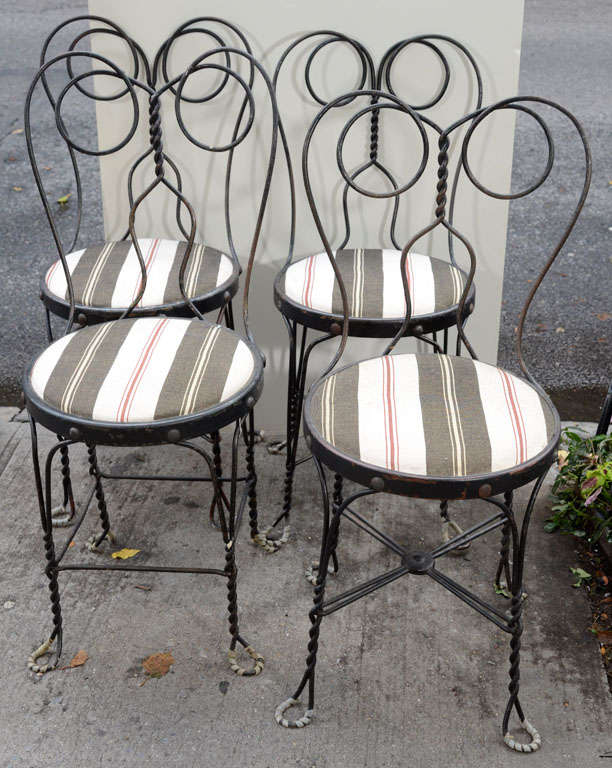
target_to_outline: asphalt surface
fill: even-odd
[[[563,104],[576,114],[586,127],[593,153],[593,181],[587,205],[572,236],[532,307],[525,342],[526,357],[533,373],[553,396],[565,418],[596,419],[607,385],[612,376],[612,264],[612,212],[612,159],[609,149],[612,103],[610,93],[612,6],[607,0],[526,0],[520,83],[520,94],[540,94]],[[0,1],[3,23],[0,27],[0,161],[4,171],[0,183],[0,405],[18,403],[22,370],[34,352],[45,344],[43,310],[36,297],[40,274],[52,259],[54,248],[30,171],[22,132],[24,95],[36,67],[38,53],[47,30],[64,19],[87,10],[85,3],[67,0],[49,5],[38,0]],[[564,228],[580,186],[579,150],[567,122],[553,120],[557,165],[541,194],[511,204],[499,362],[514,369],[513,334],[519,308],[551,245]],[[35,101],[36,130],[46,135],[44,178],[53,201],[74,190],[66,151],[58,141],[49,145],[48,137],[54,134],[53,117],[46,103]],[[513,189],[518,190],[528,185],[545,163],[545,146],[538,128],[525,116],[518,118]],[[99,240],[103,232],[97,165],[92,160],[85,177],[86,214],[82,226],[83,239]],[[95,143],[92,115],[81,111],[73,128]],[[63,225],[68,231],[74,220],[74,205],[61,212]]]

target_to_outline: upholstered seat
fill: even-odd
[[[558,437],[558,417],[550,402],[529,383],[497,367],[466,358],[432,354],[398,354],[370,359],[349,366],[322,379],[308,399],[305,412],[306,428],[314,441],[350,462],[371,466],[375,474],[387,473],[424,478],[479,478],[503,472],[516,473],[555,448]]]
[[[221,326],[195,319],[152,317],[124,319],[83,328],[61,338],[49,346],[34,362],[29,373],[29,389],[46,407],[63,414],[106,423],[148,423],[202,413],[239,396],[252,384],[257,365],[253,351],[237,334]]]
[[[108,308],[120,311],[130,306],[137,296],[141,285],[142,273],[136,250],[129,240],[102,243],[70,253],[66,257],[72,280],[75,304],[80,307],[93,308]],[[147,280],[144,293],[138,305],[139,310],[184,303],[179,286],[179,272],[187,243],[178,241],[155,238],[143,238],[138,240],[147,271]],[[194,299],[218,292],[222,293],[238,280],[238,267],[232,259],[216,249],[200,244],[194,244],[185,273],[185,290],[188,297]],[[43,282],[43,297],[59,303],[69,304],[68,287],[61,261],[56,261],[46,272]]]
[[[389,320],[402,321],[407,311],[400,269],[401,251],[388,249],[343,249],[334,253],[347,293],[350,317],[356,319]],[[409,253],[407,260],[407,268],[412,317],[417,318],[456,309],[465,285],[465,274],[449,262],[416,253]],[[277,292],[288,301],[305,309],[329,315],[343,315],[343,310],[339,287],[327,254],[323,252],[299,260],[291,264],[277,284]]]

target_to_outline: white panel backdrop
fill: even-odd
[[[374,4],[360,0],[261,0],[249,3],[232,0],[165,2],[154,0],[89,0],[90,12],[111,18],[133,36],[151,58],[162,41],[182,22],[199,15],[219,16],[233,22],[247,35],[255,53],[271,73],[280,54],[296,33],[325,28],[342,31],[366,44],[377,62],[391,43],[423,33],[445,34],[459,39],[474,55],[483,74],[485,104],[517,93],[523,2],[495,3],[485,0],[446,1],[382,0]],[[274,435],[284,430],[286,331],[272,300],[272,281],[287,255],[289,216],[287,173],[280,155],[271,192],[270,206],[258,254],[249,312],[258,342],[268,357],[264,394],[257,413],[258,424]],[[496,361],[506,238],[507,202],[486,199],[467,182],[462,184],[455,222],[475,246],[478,259],[476,312],[466,328],[481,360]],[[223,203],[224,156],[204,153],[188,142],[177,127],[172,100],[164,102],[164,146],[179,165],[185,181],[185,193],[198,212],[199,237],[215,247],[226,249]],[[293,57],[279,84],[279,103],[291,145],[298,190],[296,257],[322,249],[302,189],[301,150],[306,128],[318,110],[302,79],[308,45]],[[270,132],[263,83],[256,87],[258,127],[237,150],[232,202],[235,242],[245,264],[263,176],[263,158]],[[340,179],[335,160],[335,142],[351,111],[347,108],[334,111],[314,148],[312,175],[333,244],[338,242],[343,230],[340,215]],[[514,121],[512,113],[494,117],[475,137],[470,158],[473,169],[488,187],[504,193],[510,189]],[[122,236],[127,220],[126,168],[147,143],[146,119],[139,134],[122,153],[101,159],[106,237]],[[394,85],[399,95],[412,103],[425,102],[441,83],[441,68],[432,51],[415,45],[395,62]],[[420,149],[409,119],[387,113],[381,121],[381,158],[401,180],[412,175]],[[222,143],[228,139],[241,94],[235,86],[211,105],[185,107],[184,116],[190,128],[203,142]],[[313,64],[312,83],[326,99],[356,86],[359,64],[356,56],[342,46],[328,46]],[[402,243],[433,218],[437,141],[430,132],[430,163],[426,174],[405,199],[397,228]],[[388,244],[389,204],[353,197],[352,243],[370,248]],[[466,62],[447,49],[452,72],[451,86],[440,105],[427,114],[444,126],[471,107],[475,96]],[[173,207],[167,195],[154,193],[136,219],[141,236],[177,236]],[[99,142],[103,148],[126,133],[131,116],[112,102],[97,104]],[[210,43],[203,36],[189,34],[178,43],[170,60],[171,73],[178,73]],[[367,123],[367,119],[352,129],[346,152],[346,166],[356,165],[367,157]],[[103,35],[92,40],[94,50],[128,61],[124,47]],[[418,250],[448,258],[445,236],[441,232],[420,242]],[[381,342],[353,340],[348,356],[365,357],[381,349]],[[214,80],[209,73],[190,83],[191,93],[204,93]],[[321,367],[331,352],[332,347],[312,358],[312,371]],[[370,177],[362,182],[380,190],[380,180]],[[465,263],[466,254],[457,248],[459,261]]]

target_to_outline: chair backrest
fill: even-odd
[[[386,91],[400,98],[419,114],[425,123],[431,126],[437,133],[441,133],[440,120],[436,115],[436,109],[451,92],[455,86],[456,72],[448,53],[455,53],[455,66],[462,60],[467,71],[467,82],[468,88],[466,104],[455,117],[470,113],[482,107],[484,92],[482,74],[474,56],[464,44],[454,38],[439,34],[422,34],[401,40],[390,46],[381,59],[376,74],[375,88]],[[437,92],[429,99],[420,104],[414,104],[407,100],[403,93],[398,93],[396,89],[399,78],[392,73],[400,67],[400,55],[411,48],[424,48],[432,52],[442,68],[442,78]],[[451,224],[454,216],[457,193],[462,166],[460,159],[456,165],[451,188],[448,217]],[[378,160],[378,122],[376,113],[372,113],[371,145],[375,147],[375,156]],[[412,72],[403,69],[401,79],[402,87],[408,86],[421,75],[420,70]],[[397,249],[401,248],[396,239],[395,228],[397,214],[394,210],[395,215],[391,222],[391,239]],[[456,264],[452,237],[449,232],[448,249],[451,263]],[[399,198],[394,205],[399,206]]]
[[[297,55],[306,45],[314,43],[314,47],[308,53],[302,74],[307,91],[317,106],[324,107],[331,102],[323,97],[314,88],[311,77],[313,64],[320,52],[335,44],[345,45],[356,53],[360,66],[358,89],[373,87],[376,75],[374,60],[366,47],[359,41],[337,31],[324,29],[310,32],[300,35],[289,44],[280,55],[273,74],[273,81],[275,92],[278,99],[278,88],[280,79],[292,56]],[[289,266],[293,257],[295,241],[297,211],[295,178],[289,144],[283,123],[281,112],[279,129],[288,175],[290,194],[290,227],[289,250],[285,268]],[[348,210],[345,203],[345,219],[346,229],[344,242],[348,241],[350,233],[350,223],[348,217]],[[346,106],[349,102],[342,100],[336,106]]]
[[[121,316],[127,317],[140,301],[146,288],[147,271],[136,232],[136,215],[140,207],[156,188],[162,186],[176,201],[177,221],[187,242],[179,271],[179,285],[182,296],[194,315],[202,319],[202,315],[185,292],[185,275],[195,240],[197,221],[193,207],[182,192],[180,174],[175,164],[164,151],[162,139],[161,101],[164,94],[173,93],[174,109],[180,129],[189,141],[198,146],[215,151],[230,151],[246,137],[255,122],[255,101],[251,86],[236,72],[228,66],[209,61],[214,55],[244,57],[253,74],[258,73],[265,83],[270,102],[272,132],[263,188],[254,231],[250,246],[244,289],[243,317],[247,336],[253,341],[248,324],[248,295],[253,265],[268,197],[275,157],[278,126],[278,116],[272,83],[261,66],[250,53],[237,49],[217,47],[198,57],[187,69],[156,88],[152,84],[140,81],[124,72],[108,58],[88,51],[67,51],[46,61],[36,74],[27,93],[24,117],[25,135],[31,165],[66,278],[70,309],[65,332],[69,332],[74,324],[75,301],[72,281],[66,255],[42,180],[32,136],[32,100],[37,87],[46,82],[48,73],[53,66],[67,66],[66,62],[88,61],[93,69],[76,75],[70,70],[72,77],[52,102],[58,132],[66,144],[77,168],[76,159],[77,154],[100,156],[118,151],[127,145],[135,135],[140,121],[138,93],[144,93],[148,99],[148,128],[150,148],[138,157],[130,168],[128,233],[138,258],[141,272],[140,288]],[[80,146],[71,138],[62,115],[62,105],[68,92],[90,78],[105,78],[120,80],[122,96],[128,96],[134,116],[127,133],[114,147],[100,149]],[[233,78],[244,91],[248,109],[246,120],[237,122],[233,139],[228,146],[211,148],[201,143],[187,129],[181,113],[184,89],[190,77],[205,70],[221,72],[224,78]],[[149,155],[153,164],[154,178],[139,195],[134,196],[131,180],[135,170]],[[189,221],[186,229],[181,219],[181,213],[186,213]],[[173,173],[173,180],[169,179],[165,171],[169,165]],[[95,99],[94,90],[85,94]]]
[[[327,104],[320,110],[308,130],[302,152],[302,170],[307,198],[316,227],[338,283],[343,307],[343,322],[341,340],[338,350],[321,377],[327,375],[336,365],[343,353],[348,335],[349,304],[346,291],[329,238],[324,227],[311,180],[311,151],[313,138],[325,117],[334,108],[361,100],[365,105],[358,108],[342,127],[336,146],[336,158],[338,169],[346,187],[368,196],[383,199],[393,199],[395,209],[399,197],[413,187],[423,174],[427,165],[429,154],[429,142],[424,124],[417,112],[392,94],[372,89],[351,91],[338,97]],[[378,118],[386,110],[391,110],[407,115],[416,127],[420,145],[414,154],[418,159],[420,151],[420,162],[416,162],[417,169],[409,180],[401,184],[395,182],[390,190],[383,192],[372,192],[361,188],[356,181],[355,172],[351,172],[346,168],[343,157],[343,149],[347,135],[353,125],[362,117],[376,114]],[[404,288],[407,299],[407,318],[410,319],[410,300],[407,287],[407,282],[404,275]],[[343,194],[343,207],[346,212],[346,194]],[[405,257],[402,261],[402,269],[405,273]]]
[[[470,241],[450,218],[447,203],[448,181],[448,151],[453,133],[465,126],[466,130],[460,146],[461,166],[467,178],[480,192],[492,198],[510,200],[527,197],[541,188],[550,176],[555,157],[554,146],[551,129],[538,110],[546,107],[567,119],[576,132],[584,158],[584,175],[576,204],[568,217],[567,224],[532,285],[518,319],[516,331],[516,347],[518,364],[525,378],[543,392],[526,365],[523,352],[523,341],[525,322],[536,292],[568,238],[585,203],[591,180],[591,154],[584,130],[579,122],[567,109],[556,103],[540,97],[516,97],[502,100],[490,106],[478,109],[456,121],[445,129],[439,129],[434,217],[430,223],[411,237],[403,246],[400,269],[407,309],[403,324],[384,351],[384,355],[391,353],[408,329],[412,318],[407,269],[407,255],[421,239],[438,227],[446,229],[450,237],[461,242],[469,255],[470,266],[456,312],[457,336],[457,355],[463,343],[473,360],[478,358],[464,330],[465,308],[476,273],[476,253]],[[542,130],[548,147],[548,155],[543,174],[526,188],[517,192],[500,193],[487,188],[476,177],[469,161],[469,147],[475,132],[490,116],[504,110],[513,110],[531,117]],[[344,166],[342,155],[344,141],[351,126],[361,117],[376,110],[391,109],[408,115],[417,126],[421,140],[421,161],[413,178],[387,195],[397,197],[415,184],[422,174],[427,163],[428,145],[425,125],[432,127],[432,123],[394,95],[384,91],[365,90],[339,96],[337,101],[361,97],[369,100],[369,104],[352,115],[341,130],[337,145],[337,161],[339,170],[346,183],[354,187],[355,183]],[[309,130],[303,148],[302,163],[307,196],[314,220],[340,289],[343,307],[343,320],[342,337],[336,354],[321,378],[336,366],[343,353],[348,333],[348,305],[346,291],[321,219],[310,179],[309,158],[312,137],[327,112],[335,106],[333,102],[320,110]],[[442,351],[434,341],[429,341],[437,353]]]
[[[206,151],[228,154],[224,196],[227,215],[226,223],[232,249],[230,218],[230,181],[234,149],[245,140],[256,122],[256,99],[252,88],[258,79],[263,81],[267,96],[271,127],[269,143],[264,157],[265,173],[257,210],[257,215],[250,243],[243,284],[242,314],[245,335],[255,345],[255,341],[249,325],[249,314],[248,301],[253,269],[268,201],[275,161],[279,126],[279,120],[273,84],[265,70],[250,51],[224,46],[219,46],[208,50],[196,58],[185,71],[169,79],[157,88],[153,97],[156,111],[163,95],[172,94],[176,119],[182,133],[194,145]],[[182,105],[187,102],[197,104],[209,103],[223,88],[229,80],[235,81],[244,93],[230,141],[222,146],[216,146],[204,143],[189,130],[182,114]],[[196,213],[179,188],[168,181],[163,172],[165,156],[160,152],[156,152],[156,178],[132,205],[130,213],[130,235],[135,242],[134,221],[138,208],[157,185],[163,184],[176,196],[178,210],[184,205],[188,213],[190,222],[186,249],[179,272],[179,285],[182,296],[196,316],[203,320],[202,315],[186,294],[184,282],[188,262],[193,248],[197,224]],[[187,97],[183,93],[191,77],[206,71],[217,72],[222,76],[221,85],[210,94],[200,98]],[[230,66],[232,59],[247,62],[249,72],[248,83],[238,71]],[[161,145],[161,122],[157,120],[152,145]],[[213,60],[220,55],[224,64]],[[163,62],[163,52],[158,59]],[[200,113],[199,120],[205,123]]]
[[[257,69],[254,63],[252,48],[245,34],[232,22],[215,16],[203,16],[190,19],[179,26],[161,45],[156,53],[152,67],[152,78],[158,87],[174,80],[170,70],[170,58],[184,40],[190,38],[190,59],[195,48],[200,56],[214,50],[228,71],[218,70],[221,75],[220,83],[202,96],[190,96],[181,92],[180,100],[185,104],[212,105],[215,100],[220,101],[221,95],[233,85],[243,90],[241,102],[236,114],[230,141],[223,146],[214,146],[200,142],[192,135],[188,136],[189,140],[200,149],[213,154],[222,153],[226,155],[223,206],[228,248],[233,260],[241,267],[232,230],[232,220],[230,203],[235,152],[249,132],[253,118],[251,96]],[[239,73],[241,64],[247,64],[248,76],[237,79],[233,76]],[[207,210],[198,210],[201,227],[207,219]],[[241,128],[248,108],[250,112],[248,128]],[[176,85],[170,85],[168,94],[176,96]],[[180,174],[176,169],[177,183],[180,190],[182,182]],[[200,37],[200,45],[194,45],[193,37]],[[181,121],[180,110],[176,110],[177,119]],[[204,121],[205,112],[203,108],[200,112]],[[183,122],[180,129],[186,135]],[[247,85],[246,91],[243,82]]]
[[[125,74],[107,57],[92,58],[90,49],[83,50],[83,45],[88,45],[96,37],[107,36],[124,42],[128,50],[128,61],[131,66],[130,78],[136,82],[150,83],[150,66],[142,48],[115,23],[100,16],[81,15],[66,20],[52,30],[43,43],[39,63],[40,68],[33,84],[41,86],[55,116],[56,127],[67,148],[74,178],[75,191],[70,203],[72,210],[76,209],[72,234],[64,239],[60,237],[58,222],[50,207],[39,175],[35,174],[38,187],[60,255],[75,250],[79,241],[83,212],[83,197],[82,170],[79,166],[79,156],[101,156],[119,152],[129,144],[137,129],[140,116],[138,107],[128,86],[120,87],[111,93],[97,92],[87,80],[91,78],[96,81],[94,73],[75,75],[75,67],[84,63],[99,67],[98,74],[102,79],[102,69],[113,70],[107,77],[123,78]],[[91,102],[91,123],[95,120],[93,106],[95,102],[127,102],[126,109],[134,109],[134,119],[128,135],[114,146],[102,150],[98,147],[83,147],[68,139],[65,123],[57,107],[72,89],[87,100],[80,104]],[[34,140],[31,127],[28,131],[33,150]],[[26,119],[29,123],[29,101],[26,107]],[[59,75],[63,72],[64,76],[60,82]],[[54,76],[50,82],[49,74]]]

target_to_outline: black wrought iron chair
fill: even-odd
[[[196,215],[190,203],[166,175],[168,160],[162,146],[160,103],[162,94],[175,87],[174,109],[181,117],[181,94],[191,75],[207,70],[226,74],[241,86],[248,98],[248,116],[235,143],[248,134],[255,121],[253,93],[243,78],[225,65],[211,62],[211,57],[227,51],[219,47],[196,59],[187,70],[157,89],[122,72],[112,61],[93,53],[74,51],[61,54],[43,64],[29,88],[25,110],[25,133],[32,169],[46,208],[50,205],[44,194],[32,138],[31,113],[32,95],[51,67],[78,60],[91,62],[93,70],[72,77],[55,104],[55,116],[61,135],[74,152],[104,152],[77,147],[67,132],[60,113],[65,92],[88,78],[110,77],[122,84],[133,103],[135,126],[138,118],[138,92],[148,98],[154,180],[134,199],[129,214],[129,235],[137,255],[141,276],[139,288],[119,319],[74,330],[76,305],[72,276],[66,256],[57,245],[68,288],[69,306],[66,333],[35,358],[25,374],[23,388],[31,426],[34,470],[44,536],[46,563],[54,625],[49,637],[29,658],[28,667],[39,674],[56,666],[62,650],[63,625],[58,582],[60,572],[67,570],[113,570],[211,574],[227,579],[230,634],[229,664],[237,674],[259,674],[264,660],[242,637],[238,627],[236,548],[243,512],[248,505],[251,527],[256,526],[255,472],[252,435],[253,408],[262,390],[264,359],[255,344],[248,323],[248,295],[254,260],[267,203],[276,150],[278,118],[272,84],[260,65],[247,52],[232,52],[245,58],[264,81],[270,98],[271,134],[266,170],[250,248],[243,293],[244,337],[224,326],[207,321],[186,291],[190,264],[195,255]],[[103,530],[92,544],[98,548],[109,535],[110,523],[102,481],[124,477],[102,471],[96,453],[98,445],[141,446],[166,444],[181,446],[202,456],[210,475],[158,479],[211,481],[221,532],[225,559],[223,567],[213,568],[69,562],[64,560],[95,496]],[[148,272],[136,231],[136,217],[141,205],[157,187],[164,189],[188,221],[188,235],[177,276],[180,293],[193,317],[131,316],[146,291]],[[52,522],[52,477],[54,457],[64,448],[78,443],[86,445],[93,487],[65,541],[56,547]],[[223,492],[213,456],[192,438],[209,436],[234,424],[228,494]],[[37,436],[38,424],[64,437],[50,449],[41,475]],[[242,431],[247,432],[246,475],[242,493],[238,493],[238,453]],[[244,647],[253,660],[253,667],[247,670],[237,664],[238,645]],[[182,119],[178,122],[189,141],[193,138]],[[41,662],[56,643],[54,660]]]
[[[343,174],[342,203],[344,234],[333,252],[349,294],[349,316],[348,335],[352,337],[392,338],[400,328],[405,311],[405,302],[400,273],[401,248],[396,230],[401,195],[408,189],[399,187],[393,174],[380,158],[380,110],[371,111],[369,131],[369,158],[354,170]],[[293,491],[293,478],[296,466],[309,458],[298,460],[297,453],[304,392],[311,351],[340,333],[342,321],[341,297],[325,251],[295,260],[292,248],[287,261],[275,280],[274,291],[275,303],[283,318],[289,335],[289,357],[286,441],[272,449],[278,451],[286,446],[286,470],[282,511],[268,533],[283,521],[285,526],[281,541],[287,538]],[[481,73],[476,62],[464,44],[444,35],[420,35],[402,40],[389,47],[377,67],[367,48],[359,42],[339,33],[325,30],[307,34],[292,42],[279,59],[273,78],[276,87],[288,57],[303,43],[323,36],[307,57],[304,74],[308,92],[321,107],[329,103],[316,92],[311,81],[311,71],[316,55],[332,43],[349,45],[356,53],[361,66],[358,88],[369,87],[396,95],[392,75],[401,54],[413,45],[430,49],[441,63],[443,75],[439,89],[429,101],[411,107],[438,133],[441,129],[427,114],[444,99],[451,81],[451,67],[443,46],[450,46],[464,58],[474,79],[472,101],[461,114],[481,107],[483,94]],[[452,239],[448,238],[448,253],[433,257],[419,253],[410,253],[407,260],[413,313],[403,332],[445,352],[448,348],[448,332],[457,322],[464,323],[474,309],[475,293],[473,286],[460,318],[456,310],[468,275],[456,262]],[[349,197],[350,189],[360,197],[393,200],[389,222],[388,245],[377,248],[348,247],[351,236]],[[378,171],[389,192],[373,192],[361,186],[356,179],[372,169]],[[441,506],[444,533],[462,530],[448,516],[448,506],[445,500]],[[461,166],[458,162],[452,184],[449,219],[452,223]],[[295,239],[296,218],[294,177],[290,166],[292,217],[291,243]],[[342,477],[335,477],[334,499],[342,499]],[[307,570],[306,575],[311,582],[318,566],[315,561]],[[351,99],[334,101],[336,108],[347,107]],[[322,332],[307,344],[308,331]],[[437,337],[440,332],[444,335],[439,346]],[[402,79],[409,82],[414,74]]]
[[[140,282],[140,265],[127,228],[121,240],[92,243],[82,242],[83,187],[78,155],[108,155],[131,150],[130,142],[140,126],[140,115],[135,112],[136,120],[124,141],[109,149],[94,153],[66,142],[75,180],[76,196],[70,204],[76,206],[74,229],[67,246],[61,236],[58,215],[65,219],[63,210],[55,214],[50,206],[44,205],[54,236],[59,258],[47,269],[41,283],[41,298],[45,306],[48,338],[52,340],[51,314],[67,319],[73,299],[75,319],[81,327],[122,317],[138,291]],[[169,316],[192,316],[192,303],[202,315],[214,311],[230,328],[234,327],[232,299],[238,290],[241,267],[232,236],[228,194],[224,198],[228,248],[221,249],[197,242],[185,279],[186,302],[179,288],[178,273],[186,250],[189,233],[182,222],[180,204],[176,206],[177,239],[153,237],[139,237],[139,247],[144,256],[147,273],[147,286],[139,302],[131,310],[130,315],[136,317],[153,316],[161,312]],[[67,45],[67,51],[78,51],[82,44],[100,35],[108,35],[125,43],[132,68],[131,77],[138,79],[142,71],[144,83],[157,88],[160,82],[168,82],[167,60],[173,42],[184,34],[205,33],[210,48],[226,47],[224,39],[214,29],[193,28],[197,21],[211,21],[235,33],[248,55],[252,55],[246,37],[230,23],[219,19],[195,19],[183,25],[162,45],[151,67],[141,47],[112,21],[98,16],[83,15],[68,20],[57,26],[44,41],[39,64],[43,67],[50,53],[70,31],[75,36]],[[71,485],[68,449],[62,450],[64,495],[62,502],[53,511],[54,526],[68,526],[77,510]],[[130,110],[131,104],[126,89],[120,87],[114,92],[101,94],[78,81],[74,86],[81,95],[94,102],[114,102]],[[136,179],[154,150],[151,145],[133,161],[126,156],[126,183],[130,207],[134,203]],[[53,91],[44,73],[40,80],[53,111],[62,91]],[[228,83],[230,75],[224,75],[221,86],[198,101],[183,95],[183,100],[204,104],[219,95]],[[178,166],[165,154],[164,160],[174,179],[178,190],[182,191],[183,183]],[[230,186],[234,147],[212,149],[228,153],[226,189]],[[62,267],[62,256],[66,259],[72,279],[73,298],[69,296],[68,283]],[[237,135],[247,104],[246,97],[233,129],[233,140]],[[68,81],[74,77],[74,62],[70,58],[65,61]],[[233,66],[229,47],[223,56],[227,67]],[[219,445],[214,445],[216,462],[220,457]],[[249,88],[253,83],[254,71],[251,66]],[[199,148],[210,149],[199,142]]]
[[[125,141],[101,152],[84,151],[82,147],[67,145],[75,175],[77,216],[74,233],[67,248],[58,237],[56,244],[60,257],[47,269],[41,285],[41,297],[46,307],[48,331],[51,340],[50,313],[67,319],[70,309],[70,298],[61,260],[65,256],[72,278],[76,319],[80,326],[121,318],[139,288],[140,272],[136,250],[130,242],[128,228],[120,241],[88,244],[77,250],[83,207],[83,192],[77,154],[105,156],[119,152],[127,146],[139,126],[139,113],[131,131]],[[180,205],[176,209],[177,228],[185,241],[150,237],[141,239],[140,248],[144,255],[148,278],[147,287],[141,299],[129,314],[135,316],[152,316],[161,311],[171,316],[192,316],[191,308],[179,292],[177,276],[189,233],[184,227],[180,217]],[[231,249],[228,254],[198,243],[186,280],[187,296],[202,314],[225,307],[231,313],[230,298],[237,292],[240,267],[236,254]],[[156,76],[140,46],[112,21],[97,16],[80,16],[64,22],[54,29],[44,42],[40,62],[42,68],[53,40],[70,25],[94,21],[106,26],[89,27],[75,36],[66,50],[77,51],[80,42],[96,35],[109,35],[122,39],[127,45],[133,61],[132,77],[138,80],[140,69],[145,74],[144,81],[154,88]],[[125,89],[119,88],[116,93],[100,94],[77,82],[74,87],[84,96],[94,101],[118,102],[127,95]],[[154,150],[150,147],[134,161],[125,165],[129,170],[126,179],[130,204],[134,201],[134,179],[136,172]],[[52,109],[56,106],[57,98],[52,91],[47,78],[43,74],[42,83]],[[177,189],[182,190],[181,174],[175,163],[166,156],[165,160],[174,175]],[[47,214],[54,229],[58,233],[57,218],[50,209]],[[74,77],[72,60],[66,60],[67,79]],[[216,47],[225,45],[214,37],[211,44]]]
[[[402,249],[402,274],[407,307],[406,318],[381,356],[333,370],[341,357],[349,331],[350,301],[321,219],[310,179],[309,154],[312,138],[323,117],[339,100],[322,108],[309,130],[303,150],[303,172],[312,214],[336,279],[343,307],[341,344],[329,368],[311,387],[304,406],[305,433],[322,486],[324,520],[318,577],[314,593],[306,670],[293,696],[278,706],[275,720],[284,727],[303,727],[312,720],[315,702],[315,671],[322,618],[408,574],[428,576],[510,636],[510,694],[501,724],[506,745],[519,752],[534,752],[541,744],[540,736],[526,718],[519,699],[519,681],[524,563],[529,523],[538,491],[556,456],[561,421],[551,401],[530,374],[523,357],[522,342],[526,317],[538,288],[567,239],[584,205],[591,179],[591,157],[584,131],[574,116],[559,105],[540,97],[509,98],[469,115],[439,133],[438,175],[434,220],[409,240]],[[461,145],[462,166],[471,183],[488,196],[504,199],[524,197],[538,189],[550,175],[554,154],[551,131],[539,111],[548,107],[567,119],[576,131],[585,157],[584,183],[568,225],[531,288],[517,325],[517,350],[521,376],[478,361],[461,323],[476,268],[476,253],[466,237],[449,220],[447,211],[448,149],[452,133],[465,124],[468,128]],[[469,357],[434,354],[391,354],[413,320],[405,266],[408,254],[420,239],[440,226],[467,248],[471,264],[457,309],[457,329]],[[491,115],[510,108],[535,119],[549,145],[545,173],[526,189],[515,193],[498,193],[484,187],[470,168],[468,152],[473,133]],[[356,501],[381,493],[440,500],[481,499],[494,507],[493,513],[447,542],[427,551],[399,542],[374,526],[366,513],[352,508]],[[510,612],[501,610],[439,570],[441,559],[462,545],[500,528],[503,534],[497,581],[504,572],[511,593]],[[352,522],[398,556],[398,566],[329,598],[325,594],[328,566],[336,551],[342,518]],[[360,110],[346,123],[338,143],[338,166],[345,181],[351,179],[341,159],[344,137],[355,120],[377,110],[390,109],[404,112],[419,129],[424,159],[429,148],[423,122],[416,112],[391,94],[367,90],[361,95],[376,102]],[[331,512],[324,466],[361,487],[342,501],[333,498]],[[513,491],[533,482],[521,523],[513,506]],[[523,744],[511,735],[508,721],[514,708],[531,741]],[[301,718],[289,719],[286,714],[308,685],[308,706]],[[423,161],[414,178],[405,186],[415,183],[424,166]]]

